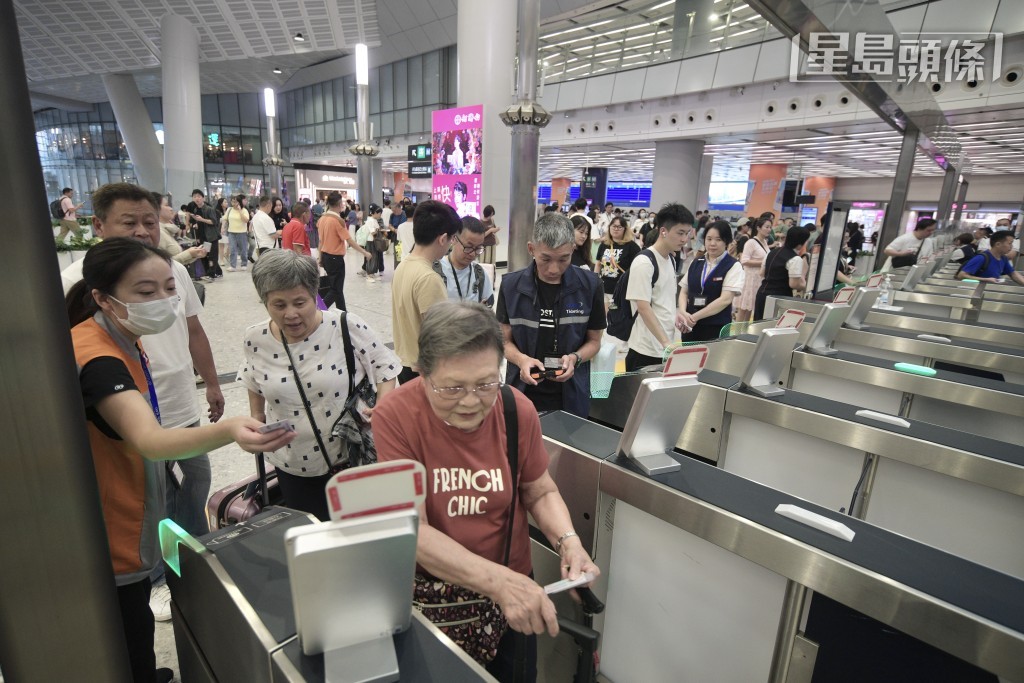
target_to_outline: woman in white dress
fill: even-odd
[[[756,294],[762,280],[761,266],[769,250],[767,239],[773,228],[773,221],[768,218],[759,218],[754,225],[754,235],[746,241],[740,260],[745,276],[743,289],[736,308],[735,320],[739,322],[749,321],[754,307]]]

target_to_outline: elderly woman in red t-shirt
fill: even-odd
[[[476,303],[446,301],[433,305],[424,316],[419,337],[419,378],[398,387],[376,406],[373,424],[379,460],[415,459],[427,468],[428,493],[421,517],[417,558],[420,572],[490,598],[501,608],[509,627],[488,670],[504,681],[512,665],[516,631],[527,635],[527,673],[536,669],[536,633],[558,633],[555,605],[532,578],[527,513],[531,514],[561,558],[563,578],[576,578],[583,572],[599,573],[573,528],[568,510],[548,470],[548,457],[542,443],[539,418],[532,402],[514,388],[501,392],[502,339],[497,321],[490,309]],[[505,561],[512,491],[503,406],[507,396],[514,400],[518,427],[518,484],[507,567]]]

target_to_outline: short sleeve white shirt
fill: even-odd
[[[665,336],[671,341],[675,339],[676,288],[673,264],[669,258],[661,256],[656,250],[651,250],[658,262],[659,274],[657,281],[652,285],[654,267],[651,261],[646,255],[640,254],[631,262],[626,297],[631,303],[632,312],[637,313],[636,301],[645,301],[649,302]],[[661,357],[664,349],[639,315],[632,328],[628,342],[628,347],[640,354],[655,357]]]
[[[898,236],[885,248],[900,251],[912,250],[917,251],[920,246],[919,259],[926,259],[932,254],[933,248],[933,244],[931,238],[926,238],[922,241],[917,239],[912,232]],[[888,270],[892,268],[892,257],[888,257],[882,270]]]
[[[274,248],[276,243],[275,233],[277,232],[277,228],[272,218],[262,210],[259,210],[252,216],[251,223],[258,248]]]
[[[288,420],[296,426],[297,435],[291,444],[267,455],[268,460],[288,473],[299,476],[316,476],[327,472],[327,466],[317,444],[293,376],[284,347],[271,333],[269,319],[249,327],[244,334],[244,356],[237,378],[247,389],[264,397],[267,423]],[[332,462],[336,462],[341,448],[339,437],[331,436],[331,427],[341,414],[348,396],[349,381],[341,329],[340,311],[323,311],[322,323],[306,340],[288,345],[318,426]],[[368,374],[372,383],[380,383],[397,377],[402,368],[400,360],[365,322],[355,314],[348,313],[346,317],[355,359],[354,383],[358,385]]]

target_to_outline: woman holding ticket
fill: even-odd
[[[479,657],[478,643],[457,641],[480,661],[491,660],[487,668],[500,680],[511,680],[517,633],[526,635],[527,681],[536,676],[536,633],[557,634],[555,606],[532,577],[528,512],[561,558],[563,579],[578,579],[585,571],[595,577],[600,574],[574,530],[568,510],[548,470],[548,457],[542,443],[539,418],[533,405],[521,392],[502,385],[500,367],[504,347],[495,314],[480,304],[464,302],[441,302],[430,308],[424,317],[419,336],[418,378],[399,387],[378,404],[373,418],[379,460],[413,459],[422,463],[427,471],[426,501],[421,510],[418,552],[417,601],[422,583],[433,589],[465,589],[498,605],[505,618],[496,627],[503,633],[489,656]]]
[[[288,420],[296,431],[295,441],[274,452],[267,452],[267,458],[277,469],[278,483],[287,507],[308,512],[325,521],[329,519],[324,486],[342,463],[344,438],[333,428],[348,405],[352,386],[354,398],[362,386],[374,386],[378,399],[391,390],[402,367],[398,358],[360,317],[334,309],[322,311],[317,308],[316,295],[319,284],[319,270],[314,259],[292,251],[272,250],[263,255],[251,272],[255,288],[270,317],[248,328],[244,336],[244,356],[238,376],[248,390],[251,416],[262,421]],[[364,405],[358,409],[367,422],[373,410]],[[346,347],[351,349],[353,372],[349,371]]]
[[[159,559],[157,524],[164,516],[166,462],[206,453],[234,441],[247,451],[256,452],[284,447],[295,436],[281,429],[261,434],[262,423],[249,417],[224,418],[215,424],[193,428],[163,429],[160,425],[159,403],[139,337],[163,332],[175,322],[179,300],[167,253],[131,239],[113,238],[90,249],[84,258],[83,279],[69,291],[66,301],[85,409],[90,443],[134,681],[158,681],[153,650],[154,620],[149,607],[150,573]]]

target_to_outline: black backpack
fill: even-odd
[[[991,253],[988,251],[986,251],[981,254],[985,258],[982,267],[978,272],[980,273],[987,269],[989,265],[991,257]],[[975,256],[972,256],[964,261],[959,267],[954,277],[956,280],[956,276],[963,272],[964,266]]]
[[[607,314],[607,333],[623,341],[628,341],[637,316],[632,310],[630,303],[626,296],[629,278],[632,268],[632,264],[629,269],[620,275],[612,295],[612,302]],[[645,255],[650,260],[654,268],[651,282],[653,287],[660,275],[660,269],[654,253],[649,249],[644,249],[636,256]]]
[[[55,200],[49,204],[50,213],[52,218],[57,219],[64,219],[65,215],[61,205],[63,197],[62,197]]]

